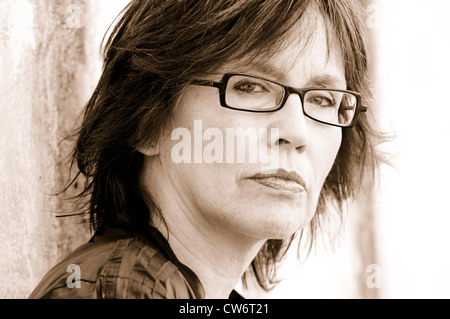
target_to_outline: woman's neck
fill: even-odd
[[[205,297],[208,299],[226,299],[239,281],[246,270],[261,248],[265,241],[263,240],[246,240],[233,235],[223,236],[216,234],[207,235],[207,232],[199,230],[200,227],[193,227],[187,223],[180,220],[173,222],[165,216],[165,221],[169,229],[159,229],[168,241],[171,248],[179,261],[191,269],[198,277],[205,291]]]

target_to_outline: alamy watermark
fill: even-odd
[[[69,4],[66,11],[67,13],[66,24],[67,28],[72,29],[77,29],[82,27],[82,18],[81,20],[82,11],[81,6],[77,4]]]
[[[76,288],[81,288],[81,270],[79,266],[80,265],[72,264],[67,266],[66,272],[71,273],[68,277],[66,281],[67,287],[71,289]]]
[[[174,145],[171,151],[171,157],[174,163],[178,164],[185,163],[205,163],[209,164],[216,163],[220,164],[224,163],[231,164],[239,163],[260,164],[267,170],[279,168],[279,146],[277,142],[271,143],[279,140],[279,128],[269,128],[230,128],[222,129],[211,127],[203,131],[203,124],[201,120],[194,120],[193,131],[186,128],[177,128],[172,131],[171,141],[180,141]]]
[[[380,11],[381,11],[379,3],[373,3],[369,5],[368,6],[366,10],[366,11],[368,15],[366,20],[366,24],[368,28],[372,29],[376,29],[380,27]]]
[[[371,264],[367,266],[366,271],[368,273],[370,273],[366,280],[367,287],[371,289],[377,288],[377,289],[381,288],[381,266],[376,264]]]

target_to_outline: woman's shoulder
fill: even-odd
[[[57,299],[139,299],[143,298],[154,299],[165,298],[170,299],[181,298],[188,299],[201,297],[201,292],[195,291],[183,273],[152,241],[145,237],[118,229],[109,229],[100,236],[96,236],[89,242],[79,248],[48,272],[30,296],[31,300],[44,298]]]

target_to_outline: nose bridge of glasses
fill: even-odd
[[[295,101],[295,99],[288,103],[296,103],[296,107],[297,109],[300,105],[299,111],[300,112],[304,115],[307,115],[305,114],[304,103],[304,96],[306,92],[304,89],[287,86],[283,86],[285,94],[281,105],[279,107],[284,108],[288,102],[288,101],[291,97],[296,98],[295,95],[299,96],[297,101]],[[300,104],[299,106],[298,104],[299,102]]]
[[[284,102],[286,102],[292,94],[296,94],[299,96],[302,107],[304,102],[304,98],[305,90],[288,86],[284,86],[285,93],[285,97]]]

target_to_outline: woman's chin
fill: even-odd
[[[303,228],[308,226],[313,216],[300,216],[298,212],[296,213],[290,212],[292,213],[268,212],[267,211],[257,216],[253,216],[254,218],[250,219],[246,219],[246,221],[240,224],[246,227],[245,232],[254,238],[263,239],[278,239],[283,240],[290,237]]]

